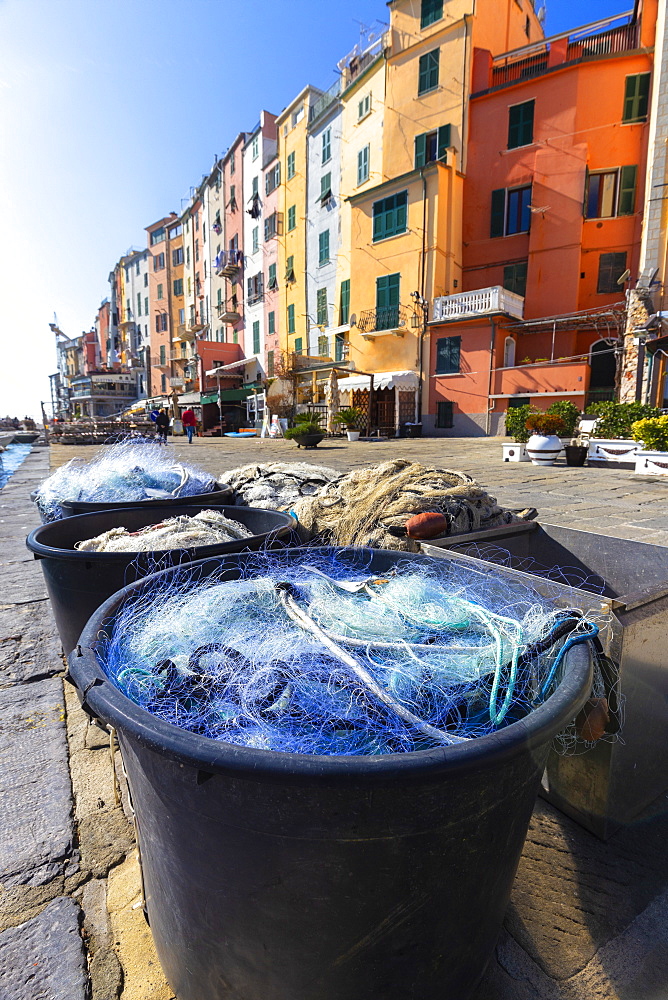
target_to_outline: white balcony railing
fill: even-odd
[[[503,313],[519,319],[523,318],[524,297],[498,286],[490,287],[436,298],[433,303],[432,320],[437,321],[450,321],[497,313]]]

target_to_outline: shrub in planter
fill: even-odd
[[[532,413],[526,419],[525,426],[532,434],[548,436],[551,435],[557,435],[563,432],[565,428],[564,420],[559,416],[555,414],[543,413]]]
[[[349,430],[359,430],[365,419],[365,414],[359,407],[348,407],[339,410],[333,418],[335,423],[343,425]]]
[[[661,413],[660,409],[639,402],[623,403],[612,401],[606,401],[591,405],[588,409],[589,413],[600,418],[595,430],[596,439],[610,440],[614,439],[629,440],[632,436],[631,427],[633,423],[648,418],[659,417]]]
[[[550,405],[547,410],[547,414],[556,415],[562,418],[564,423],[563,436],[571,438],[574,434],[576,425],[580,416],[580,412],[577,406],[571,400],[559,400]]]
[[[306,437],[312,435],[323,435],[323,431],[319,422],[303,421],[298,422],[294,427],[284,432],[284,438],[291,440],[301,437]]]
[[[631,425],[631,435],[634,440],[642,442],[644,451],[668,452],[668,414],[656,417],[637,420]]]
[[[509,407],[506,412],[505,419],[505,424],[506,434],[514,439],[514,441],[520,443],[527,443],[530,433],[526,426],[526,421],[529,416],[538,412],[533,406],[526,404],[518,407]]]

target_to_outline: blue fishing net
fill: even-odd
[[[397,561],[389,573],[380,573],[343,557],[334,549],[298,553],[270,553],[238,560],[238,578],[195,580],[190,572],[156,578],[123,606],[97,652],[106,674],[129,699],[163,720],[201,735],[239,745],[295,753],[332,755],[401,753],[447,745],[491,733],[525,716],[552,694],[560,678],[566,652],[573,644],[593,639],[598,625],[579,611],[557,605],[521,583],[510,584],[493,571],[474,572],[456,561]]]
[[[204,471],[176,461],[170,449],[144,439],[130,439],[106,447],[89,461],[74,459],[59,468],[41,484],[34,496],[42,517],[49,522],[65,516],[60,503],[64,500],[95,502],[139,502],[150,499],[174,499],[209,492],[216,487],[212,476]]]

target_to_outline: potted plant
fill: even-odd
[[[613,464],[634,469],[636,453],[639,449],[638,442],[633,439],[631,428],[633,423],[646,419],[660,416],[660,410],[639,402],[623,403],[612,401],[606,401],[589,406],[589,412],[598,417],[595,435],[590,438],[588,458],[589,465],[606,465]]]
[[[340,410],[334,417],[334,422],[345,426],[347,435],[349,441],[357,441],[360,436],[360,432],[359,427],[364,419],[364,413],[359,407],[348,407]]]
[[[526,421],[529,415],[536,412],[535,408],[528,404],[515,407],[509,407],[506,412],[505,419],[505,430],[507,435],[513,438],[513,443],[504,443],[502,446],[504,462],[526,462],[530,461],[526,448],[526,443],[530,436],[526,425]]]
[[[668,475],[668,414],[656,417],[641,419],[633,423],[631,427],[632,438],[640,444],[635,456],[635,472],[643,474]]]
[[[571,439],[570,443],[564,446],[564,450],[566,458],[566,465],[573,467],[583,467],[587,458],[588,450],[588,445],[582,443],[581,438],[575,437]]]
[[[284,433],[284,437],[290,440],[294,440],[298,447],[303,447],[307,449],[316,447],[321,442],[325,435],[320,425],[322,420],[322,415],[318,413],[303,413],[297,415],[295,419],[295,426],[289,429]]]
[[[575,429],[581,414],[579,409],[576,404],[569,400],[558,400],[553,403],[547,408],[546,413],[560,416],[564,422],[564,427],[562,435],[569,447],[572,445],[571,439],[575,437]]]
[[[527,451],[533,464],[538,465],[553,465],[562,449],[562,445],[558,435],[564,429],[564,420],[556,414],[534,413],[528,416],[526,420],[526,427],[531,433],[527,445]]]

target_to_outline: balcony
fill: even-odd
[[[181,324],[177,328],[176,334],[174,338],[177,341],[184,341],[189,342],[195,340],[195,329],[189,325]]]
[[[436,298],[433,302],[432,322],[447,322],[475,318],[479,316],[492,315],[500,313],[519,319],[523,319],[524,298],[499,286],[493,286],[485,288]]]
[[[357,322],[357,327],[360,333],[365,339],[372,340],[377,337],[390,335],[403,336],[413,315],[413,311],[402,305],[379,307],[361,312]]]
[[[243,267],[243,252],[238,250],[231,250],[227,251],[221,251],[216,257],[214,261],[214,268],[217,275],[230,279],[236,278],[241,267]]]
[[[236,303],[232,302],[229,304],[223,302],[216,305],[218,318],[225,323],[237,323],[241,317]]]
[[[192,359],[191,355],[184,355],[180,349],[172,348],[170,353],[170,357],[172,361],[182,361],[186,363],[190,362]]]
[[[507,368],[494,370],[492,398],[510,398],[514,396],[532,397],[537,396],[569,395],[583,397],[587,394],[591,372],[590,365],[585,361],[562,361],[540,362]]]

